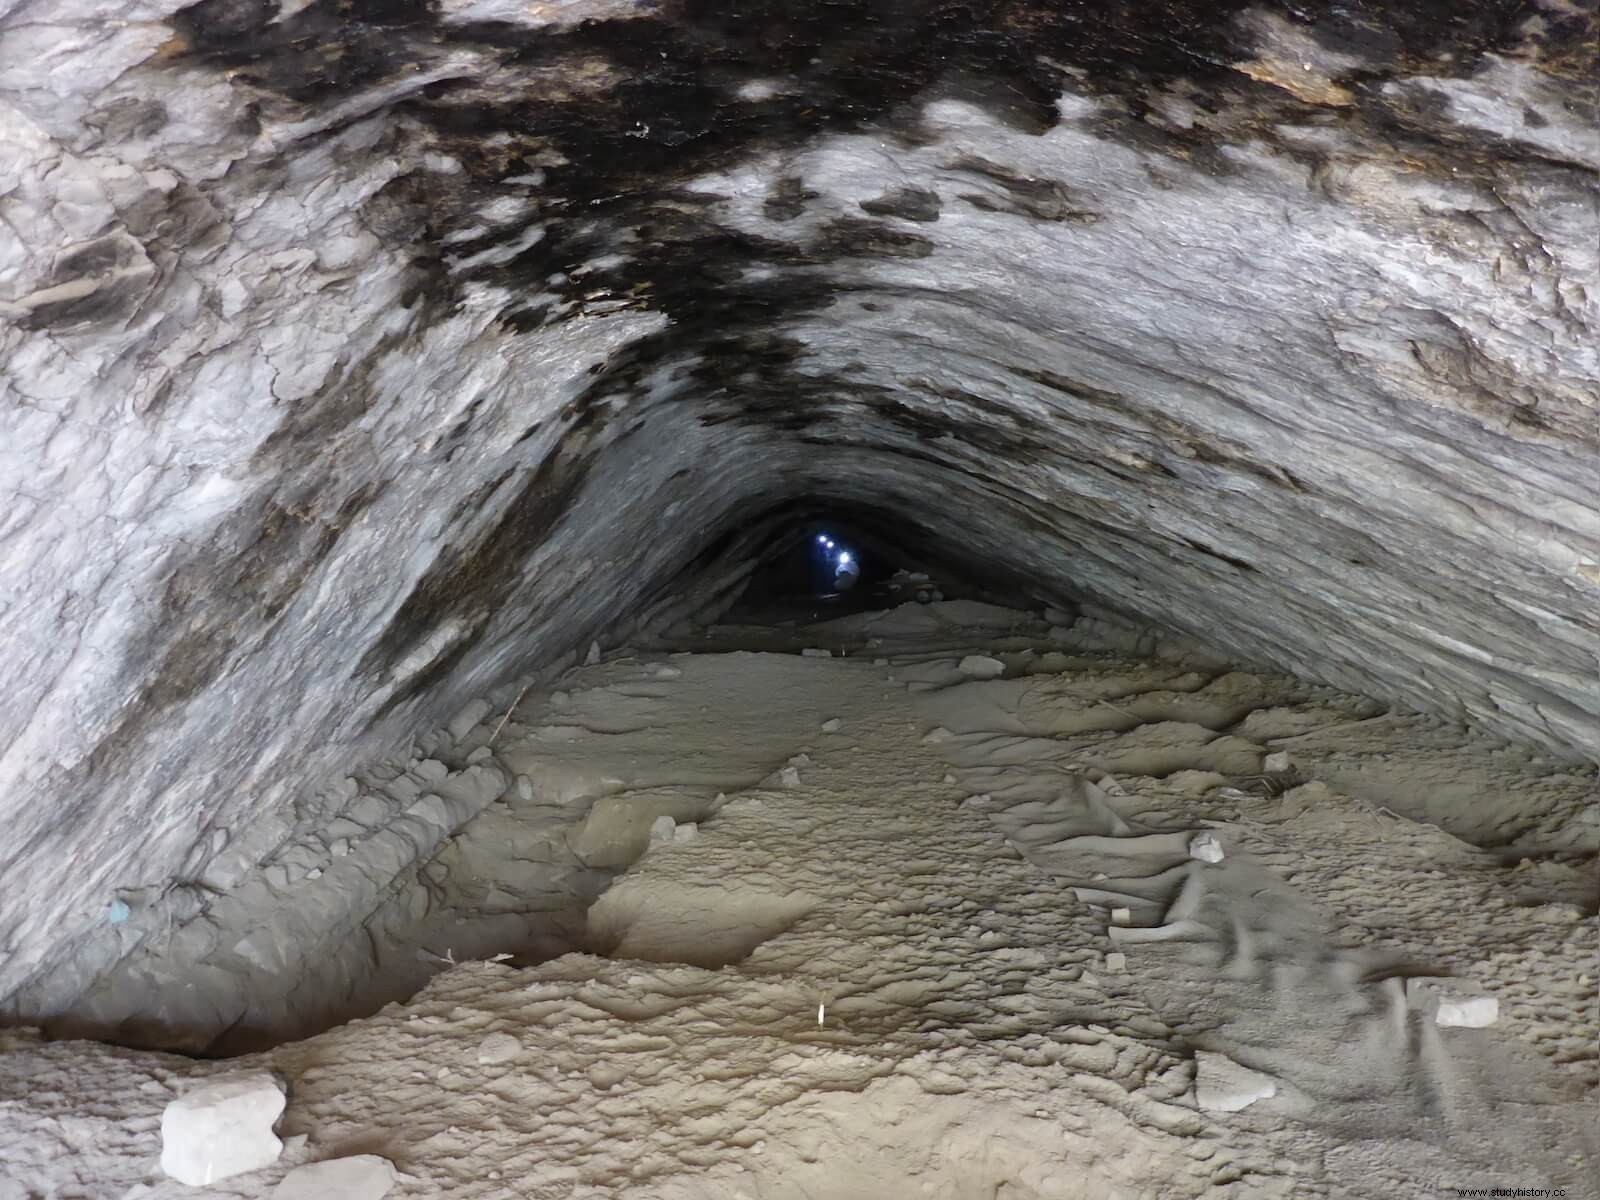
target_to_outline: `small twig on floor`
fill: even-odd
[[[1122,708],[1103,699],[1097,701],[1097,704],[1108,708],[1140,724],[1145,723],[1143,719],[1130,711]]]
[[[486,745],[493,745],[501,731],[529,689],[531,683],[521,689],[512,703],[497,725]]]
[[[1373,717],[1352,721],[1329,724],[1301,734],[1282,737],[1265,739],[1265,744],[1272,747],[1277,747],[1300,742],[1343,731],[1384,721],[1404,714],[1387,712]]]

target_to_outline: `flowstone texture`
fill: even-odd
[[[1174,0],[1091,9],[1074,0],[714,5],[358,0],[0,0],[0,668],[0,999],[60,994],[173,919],[190,922],[278,847],[277,893],[338,872],[289,834],[353,768],[396,756],[509,678],[540,675],[726,602],[794,505],[823,503],[877,514],[911,544],[1056,606],[1129,614],[1233,658],[1462,721],[1577,759],[1600,751],[1599,286],[1593,12],[1564,0],[1383,0],[1352,6]],[[419,793],[393,856],[415,861],[464,814]],[[302,941],[260,931],[219,950],[272,975]]]
[[[344,1026],[222,1063],[0,1031],[0,1156],[18,1193],[178,1200],[194,1191],[159,1174],[160,1112],[174,1096],[243,1071],[272,1070],[289,1084],[280,1161],[207,1187],[214,1200],[261,1200],[356,1155],[386,1160],[360,1173],[398,1199],[878,1200],[923,1195],[1041,1200],[1346,1200],[1499,1187],[1548,1188],[1595,1200],[1593,911],[1584,861],[1547,853],[1519,868],[1465,837],[1491,838],[1512,807],[1523,827],[1556,841],[1582,808],[1560,765],[1504,743],[1304,682],[1188,660],[1149,660],[1057,640],[1021,614],[962,630],[952,604],[792,631],[790,653],[709,650],[668,660],[619,654],[562,680],[562,699],[530,689],[513,720],[525,766],[539,745],[576,794],[614,780],[656,795],[674,772],[743,771],[690,839],[652,845],[589,909],[593,947],[529,967],[489,960],[444,965],[414,997]],[[1521,771],[1514,801],[1459,837],[1430,822],[1425,795],[1405,812],[1315,779],[1320,763],[1371,759],[1364,783],[1400,791],[1423,752],[1450,744],[1458,786],[1492,788],[1485,764]],[[1439,995],[1492,994],[1503,1016],[1492,1028],[1442,1028],[1426,1018]],[[1259,770],[1263,759],[1288,747],[1306,780],[1288,788]],[[1189,858],[1188,843],[1200,830],[1220,831],[1229,855],[1216,865]],[[1005,664],[1004,677],[974,680],[959,667],[974,652]],[[780,786],[771,768],[803,757],[797,786]],[[709,630],[711,647],[739,631]]]

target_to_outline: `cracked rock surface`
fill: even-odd
[[[584,731],[597,775],[635,764],[623,785],[662,790],[666,745],[690,776],[723,752],[749,766],[689,840],[654,844],[587,910],[588,949],[531,967],[476,960],[442,969],[412,1000],[299,1042],[219,1063],[13,1032],[0,1035],[0,1152],[20,1194],[173,1197],[190,1193],[157,1173],[163,1107],[207,1082],[269,1069],[288,1084],[282,1157],[270,1167],[217,1182],[208,1195],[263,1198],[305,1164],[372,1155],[390,1196],[768,1198],[946,1195],[1034,1198],[1358,1197],[1509,1185],[1594,1193],[1593,878],[1564,855],[1512,864],[1428,822],[1425,803],[1403,812],[1318,780],[1307,732],[1390,756],[1393,786],[1411,769],[1401,750],[1439,724],[1417,717],[1373,723],[1372,703],[1314,685],[1186,660],[1132,658],[1089,636],[1042,650],[1031,618],[956,603],[802,630],[789,653],[716,652],[738,629],[709,630],[707,651],[669,659],[619,657],[564,680],[563,711],[614,714],[610,729]],[[1523,804],[1592,849],[1593,835],[1556,800],[1561,763],[1527,756]],[[1485,1029],[1433,1021],[1443,994],[1498,996],[1502,1020]],[[1511,753],[1503,742],[1457,734],[1459,768]],[[1206,830],[1228,848],[1219,864],[1188,859],[1185,845]],[[568,743],[550,744],[548,766],[572,781],[580,758]],[[1004,666],[1000,677],[974,680],[959,664],[978,651]],[[530,692],[520,712],[539,731],[551,696]],[[1261,760],[1289,745],[1293,770],[1264,774]],[[800,762],[793,787],[765,767]]]
[[[276,847],[301,846],[263,886],[294,889],[364,861],[359,815],[316,849],[285,831],[320,829],[326,788],[451,720],[509,678],[549,677],[586,652],[715,608],[755,568],[764,536],[802,499],[897,514],[906,536],[1049,603],[1118,612],[1208,645],[1215,654],[1478,727],[1575,760],[1600,752],[1599,242],[1593,12],[1561,1],[1431,0],[1339,6],[1173,0],[1108,8],[1071,1],[711,5],[597,0],[536,6],[489,0],[0,0],[0,757],[0,998],[66,989],[147,934],[126,918],[154,896],[189,921]],[[493,791],[414,802],[379,890]],[[1335,735],[1311,747],[1341,788],[1374,768]],[[248,939],[228,950],[267,972],[286,948]],[[596,826],[593,844],[626,859],[632,837]],[[1177,761],[1200,735],[1167,730],[1160,752]],[[1453,800],[1426,818],[1451,830]]]

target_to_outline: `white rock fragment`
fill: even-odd
[[[535,795],[533,781],[527,775],[520,775],[516,778],[515,786],[518,797],[525,802],[533,800]]]
[[[1004,674],[1005,666],[1001,661],[987,655],[970,655],[961,659],[957,669],[963,675],[978,679],[994,679]]]
[[[1113,925],[1124,926],[1129,925],[1131,921],[1131,910],[1127,907],[1113,907],[1110,912],[1110,920]]]
[[[1435,1023],[1441,1027],[1482,1028],[1494,1025],[1498,1019],[1498,999],[1491,996],[1476,996],[1444,995],[1440,999],[1435,1015]]]
[[[1119,952],[1112,952],[1105,955],[1104,960],[1105,969],[1109,972],[1115,974],[1125,973],[1127,966],[1126,954]]]
[[[489,760],[493,755],[493,751],[489,746],[485,745],[476,748],[467,755],[465,761],[469,764],[478,764]]]
[[[821,728],[823,732],[831,733],[839,731],[842,722],[837,718],[832,718],[822,723]]]
[[[690,840],[698,835],[698,824],[694,822],[686,822],[675,825],[672,834],[672,841],[679,842]]]
[[[272,1128],[286,1106],[285,1091],[275,1076],[264,1071],[229,1077],[204,1085],[168,1103],[161,1120],[162,1150],[160,1164],[165,1174],[189,1186],[201,1186],[272,1165],[284,1148]]]
[[[584,661],[584,665],[589,666],[599,665],[602,660],[602,652],[598,641],[592,641],[590,645]]]
[[[1278,751],[1265,756],[1262,761],[1262,768],[1264,772],[1271,774],[1279,774],[1288,772],[1291,768],[1291,759],[1288,751]]]
[[[1195,835],[1189,842],[1188,853],[1192,859],[1214,864],[1223,861],[1225,856],[1222,845],[1214,832],[1205,831]]]
[[[824,648],[804,648],[801,652],[802,656],[810,658],[831,658],[832,654],[831,650]]]
[[[782,787],[789,788],[796,788],[802,785],[798,769],[792,766],[788,766],[779,771],[779,782]]]
[[[936,727],[921,738],[924,743],[936,744],[949,741],[955,736],[946,727]]]
[[[1214,1112],[1237,1112],[1260,1100],[1269,1098],[1276,1094],[1276,1082],[1269,1076],[1242,1066],[1224,1055],[1200,1050],[1196,1055],[1197,1070],[1195,1088],[1195,1099],[1199,1107]]]
[[[516,1037],[506,1033],[491,1033],[480,1042],[476,1054],[476,1061],[481,1065],[499,1065],[510,1061],[519,1056],[522,1051],[522,1045]]]
[[[348,839],[340,838],[333,841],[329,848],[330,852],[333,857],[340,858],[347,856],[350,851],[350,843]]]
[[[306,872],[305,878],[309,880],[315,880],[320,878],[324,870],[320,867],[314,867]]]
[[[379,1200],[391,1190],[396,1180],[396,1170],[389,1161],[376,1155],[358,1155],[300,1166],[289,1172],[270,1194],[270,1200]]]
[[[658,843],[671,841],[675,839],[676,821],[672,816],[664,814],[655,818],[651,825],[649,832],[649,842],[652,846]]]

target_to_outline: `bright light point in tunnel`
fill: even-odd
[[[851,562],[851,555],[847,552],[842,551],[838,556],[838,562],[842,565],[847,564]]]

